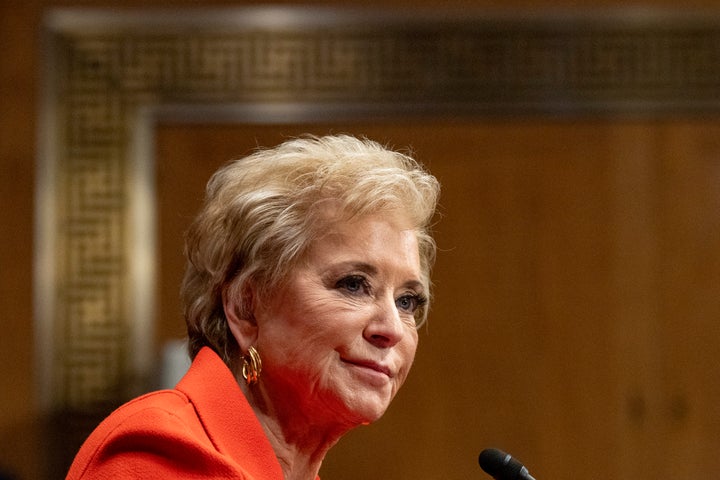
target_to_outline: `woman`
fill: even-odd
[[[404,381],[413,361],[418,340],[417,328],[427,317],[431,266],[436,248],[428,230],[439,192],[438,182],[412,159],[370,141],[346,136],[292,139],[273,149],[263,150],[221,168],[209,181],[204,207],[185,238],[188,264],[182,289],[192,366],[175,389],[151,393],[123,405],[99,426],[82,447],[69,471],[69,479],[166,478],[315,479],[327,452],[347,431],[380,418]]]

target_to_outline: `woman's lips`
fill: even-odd
[[[359,367],[368,369],[383,374],[389,378],[392,378],[392,372],[390,368],[382,364],[369,360],[360,360],[342,359],[343,362]]]

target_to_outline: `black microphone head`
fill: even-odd
[[[527,471],[521,463],[508,454],[500,450],[494,448],[490,448],[482,451],[479,456],[479,464],[483,470],[497,480],[519,480],[524,478]]]

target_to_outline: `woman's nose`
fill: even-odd
[[[405,332],[402,319],[392,296],[378,301],[375,312],[365,328],[364,335],[367,341],[380,348],[389,348],[400,342]]]

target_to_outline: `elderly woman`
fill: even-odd
[[[439,192],[438,181],[409,156],[385,149],[376,143],[347,136],[297,138],[228,164],[213,175],[208,185],[204,208],[191,226],[186,239],[187,269],[182,290],[192,365],[175,389],[150,393],[124,405],[109,416],[84,443],[68,474],[69,479],[152,478],[316,479],[326,452],[350,429],[379,420],[405,380],[413,361],[418,341],[417,327],[427,318],[431,266],[436,248],[428,230]]]

